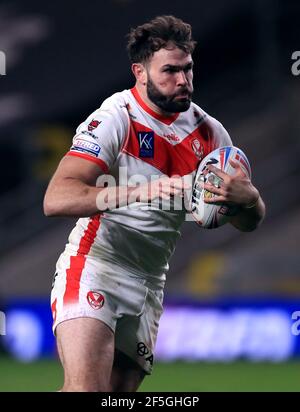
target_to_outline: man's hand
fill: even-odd
[[[171,197],[184,197],[184,190],[190,189],[190,185],[187,183],[185,183],[182,177],[170,177],[165,176],[143,185],[142,185],[135,189],[134,193],[137,194],[137,200],[141,202],[148,202],[158,198],[166,199],[167,201]]]
[[[106,187],[99,191],[96,200],[99,211],[111,210],[116,208],[130,205],[130,204],[138,202],[147,203],[159,198],[168,200],[172,197],[184,197],[184,192],[186,189],[190,189],[190,185],[184,182],[183,177],[170,177],[165,176],[153,181],[142,184],[136,187],[130,186],[120,186]]]
[[[219,188],[210,183],[204,183],[204,188],[215,195],[213,198],[205,198],[205,203],[220,204],[232,204],[244,207],[255,203],[259,198],[259,192],[252,184],[250,180],[238,162],[236,162],[230,159],[229,161],[231,165],[235,170],[235,175],[229,175],[212,165],[207,166],[208,170],[220,178]]]
[[[218,204],[239,205],[240,211],[237,215],[230,218],[230,223],[240,231],[252,231],[256,229],[263,220],[265,215],[265,206],[258,191],[253,185],[248,177],[238,163],[230,159],[230,163],[235,170],[235,174],[230,176],[212,165],[207,166],[208,170],[212,172],[221,179],[217,187],[210,183],[204,183],[204,188],[215,195],[213,198],[205,198],[205,203]]]

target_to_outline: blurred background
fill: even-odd
[[[0,186],[0,321],[0,391],[53,391],[59,388],[62,378],[51,330],[49,298],[55,263],[76,220],[43,217],[42,200],[48,183],[59,161],[68,149],[77,126],[109,96],[134,84],[126,54],[126,35],[131,28],[161,14],[173,14],[192,24],[194,37],[198,42],[194,57],[195,64],[194,101],[224,124],[236,145],[245,151],[252,165],[254,181],[266,202],[267,217],[262,227],[253,233],[241,233],[227,225],[215,230],[200,229],[192,222],[186,222],[170,266],[165,297],[165,311],[161,322],[156,354],[157,363],[152,377],[146,379],[141,391],[299,391],[300,339],[297,322],[300,314],[300,267],[299,244],[300,222],[300,161],[300,67],[291,55],[300,48],[300,3],[296,0],[208,1],[118,0],[62,2],[42,2],[35,0],[0,0],[0,49],[1,53],[0,98],[1,179]]]

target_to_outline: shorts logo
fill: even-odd
[[[192,140],[191,145],[192,148],[195,154],[198,159],[202,159],[203,157],[204,151],[203,146],[197,138],[196,138]]]
[[[88,130],[91,131],[92,131],[96,128],[98,127],[101,122],[101,121],[96,120],[92,120],[89,124],[88,126]]]
[[[105,300],[103,295],[97,292],[89,291],[87,295],[87,300],[89,304],[93,309],[97,310],[103,307]]]
[[[144,158],[153,158],[154,156],[154,133],[155,132],[152,131],[148,132],[138,132],[137,134],[139,145],[139,157]]]
[[[95,156],[97,156],[100,152],[100,146],[97,144],[84,139],[77,138],[74,142],[72,148],[71,146],[71,150],[83,152],[86,152]]]
[[[145,359],[147,362],[148,360],[150,364],[153,365],[153,354],[151,354],[149,349],[147,347],[143,342],[139,342],[137,345],[137,352],[139,356],[145,357]],[[150,356],[147,356],[148,355]]]

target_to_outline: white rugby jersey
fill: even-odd
[[[156,113],[143,101],[136,88],[114,94],[102,103],[100,108],[91,114],[78,128],[71,148],[67,155],[80,157],[99,165],[99,175],[104,173],[113,175],[119,183],[119,168],[127,167],[127,179],[142,174],[149,182],[152,176],[169,176],[178,175],[182,176],[193,174],[202,158],[217,147],[232,144],[230,137],[222,125],[193,103],[187,111],[165,117]],[[180,234],[180,227],[185,217],[186,210],[162,210],[157,200],[157,206],[138,202],[122,207],[107,211],[91,218],[80,218],[70,236],[65,252],[78,256],[93,256],[120,265],[131,273],[158,281],[163,281],[168,268],[168,262],[174,250],[176,241]]]

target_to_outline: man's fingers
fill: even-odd
[[[181,178],[171,178],[167,180],[163,180],[162,185],[162,187],[165,192],[169,192],[176,195],[176,194],[180,194],[185,190],[191,189],[191,186]]]
[[[226,201],[225,200],[223,196],[215,196],[211,198],[204,198],[204,203],[211,204],[221,205],[222,204]]]
[[[178,188],[167,186],[161,188],[161,193],[168,194],[166,195],[173,196],[178,196],[183,197],[184,195],[182,188]]]
[[[207,191],[213,194],[215,196],[209,197],[204,197],[203,199],[205,203],[212,204],[220,205],[226,201],[226,193],[222,187],[218,188],[213,185],[209,183],[205,183],[204,185],[203,183],[203,188]]]
[[[165,200],[169,200],[170,198],[170,194],[166,194],[162,192],[160,196],[161,198]]]
[[[180,189],[190,189],[191,187],[191,185],[183,180],[182,178],[170,178],[169,181],[169,183],[172,187]],[[167,185],[167,182],[166,183]]]
[[[203,188],[211,193],[218,195],[224,195],[224,190],[222,188],[218,188],[211,184],[207,183],[205,183],[204,185],[203,183]]]
[[[242,167],[241,168],[241,164],[231,159],[229,159],[229,162],[230,164],[235,170],[236,171],[235,176],[240,175],[246,176],[246,174]]]
[[[208,170],[212,172],[217,176],[224,180],[228,175],[220,169],[212,165],[208,165],[207,168]]]
[[[232,167],[236,169],[239,165],[240,164],[232,159],[229,159],[229,163],[230,163]]]
[[[170,177],[165,176],[155,181],[151,184],[152,188],[151,191],[156,194],[154,197],[160,197],[163,199],[168,199],[175,196],[184,197],[184,191],[191,189],[191,185],[187,182],[181,177]]]

